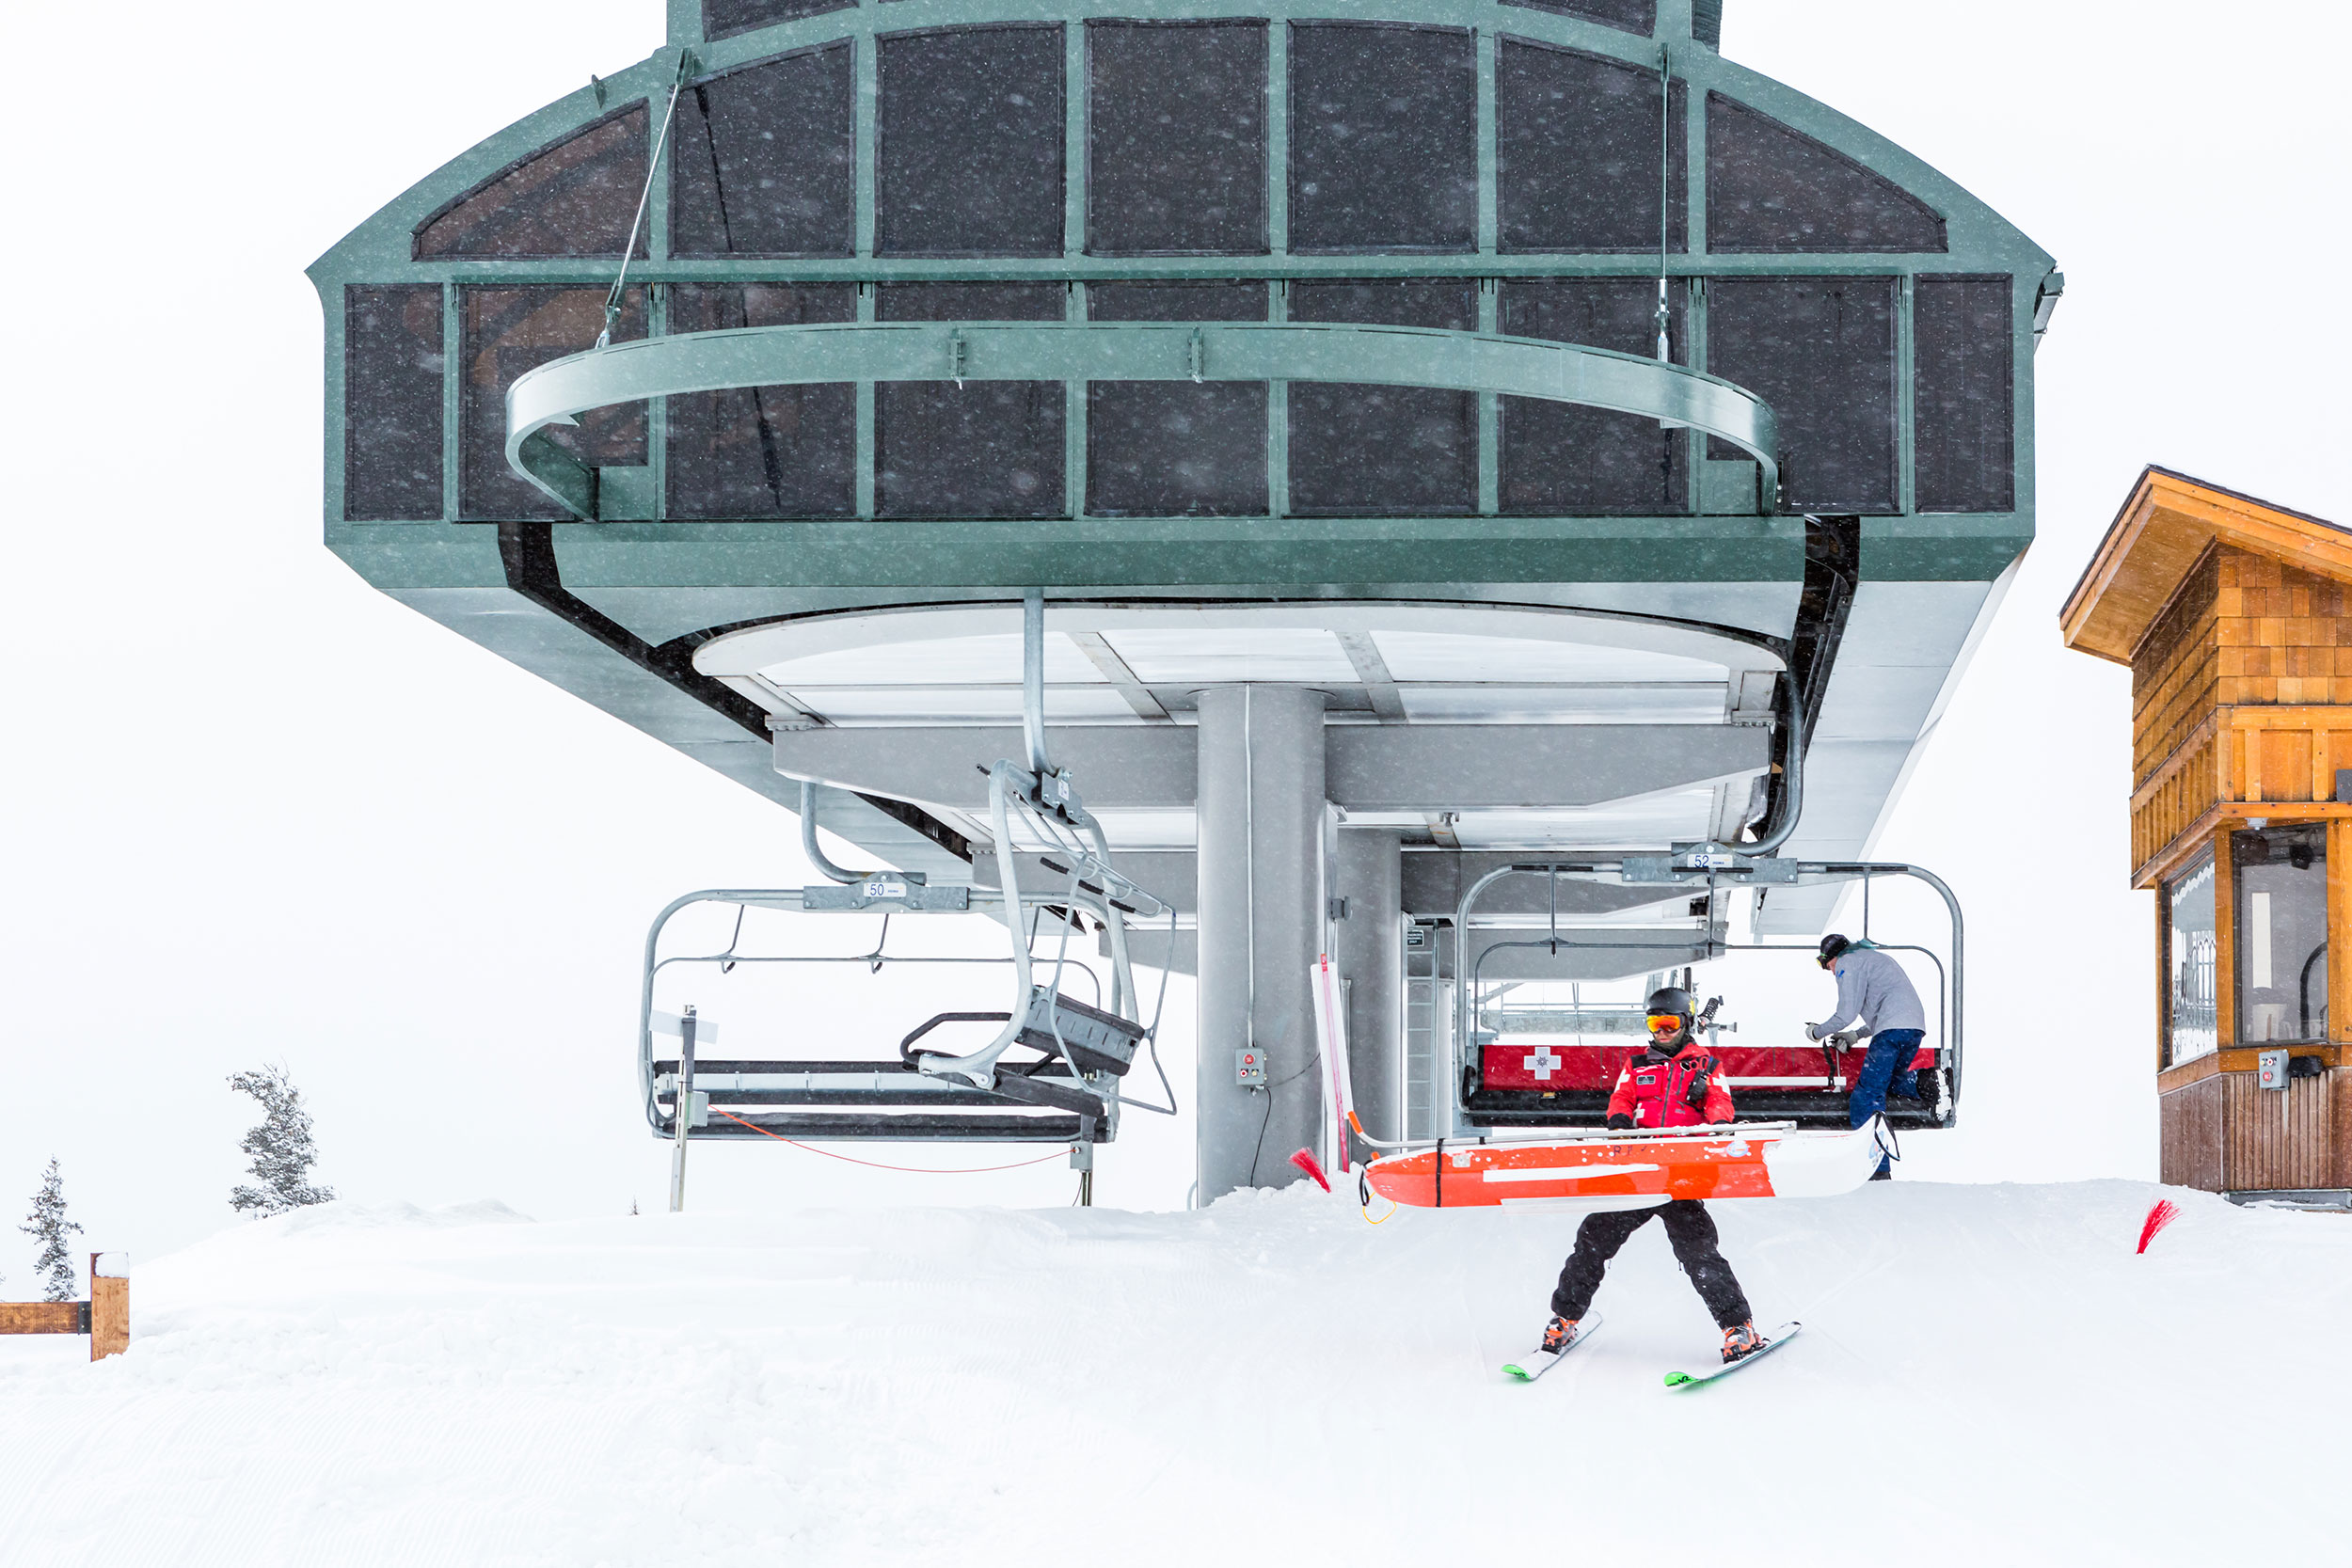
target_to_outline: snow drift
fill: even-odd
[[[435,1212],[341,1203],[236,1228],[135,1271],[130,1354],[92,1366],[80,1340],[15,1340],[0,1359],[0,1555],[14,1568],[73,1564],[644,1564],[1432,1561],[2206,1563],[2333,1556],[2324,1502],[2291,1486],[2262,1500],[2212,1478],[2226,1456],[2327,1452],[2352,1387],[2329,1330],[2352,1307],[2352,1219],[2233,1207],[2176,1190],[2180,1221],[2135,1257],[2150,1185],[1933,1186],[1895,1182],[1828,1199],[1718,1204],[1724,1243],[1764,1323],[1800,1317],[1807,1332],[1767,1367],[1698,1394],[1668,1395],[1661,1374],[1709,1358],[1718,1336],[1652,1227],[1629,1243],[1599,1296],[1607,1335],[1538,1386],[1508,1384],[1497,1369],[1530,1347],[1575,1222],[1571,1214],[1406,1210],[1372,1227],[1345,1192],[1241,1193],[1200,1213],[966,1210],[689,1214],[537,1225],[494,1202]]]

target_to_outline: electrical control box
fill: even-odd
[[[2260,1089],[2284,1091],[2288,1089],[2290,1077],[2289,1052],[2284,1049],[2266,1049],[2258,1053],[2257,1083]]]
[[[1267,1082],[1265,1054],[1262,1047],[1247,1046],[1236,1050],[1237,1083],[1244,1086],[1262,1086]]]

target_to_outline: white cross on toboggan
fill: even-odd
[[[1555,1054],[1549,1046],[1539,1046],[1523,1059],[1522,1065],[1530,1073],[1540,1081],[1547,1081],[1551,1072],[1565,1066],[1564,1060]]]

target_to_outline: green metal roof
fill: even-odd
[[[1787,637],[1805,571],[1802,493],[1781,515],[1757,515],[1757,465],[1685,433],[1688,478],[1671,513],[1539,515],[1505,505],[1502,386],[1431,372],[1431,385],[1475,387],[1475,481],[1458,515],[1305,515],[1286,504],[1290,400],[1268,398],[1266,512],[1256,515],[1089,515],[1089,375],[1067,379],[1060,516],[891,516],[876,494],[877,381],[892,381],[887,354],[856,365],[852,498],[844,515],[711,521],[669,516],[664,401],[654,398],[639,461],[608,459],[596,522],[467,507],[460,481],[489,428],[471,410],[487,358],[465,333],[481,291],[563,285],[602,293],[621,263],[617,243],[599,255],[426,254],[419,232],[459,202],[587,130],[653,140],[673,87],[848,40],[850,159],[845,255],[686,257],[673,253],[675,142],[664,145],[628,277],[635,331],[670,334],[678,285],[854,285],[856,328],[879,325],[877,296],[893,287],[946,282],[1050,283],[1065,289],[1064,324],[1135,355],[1151,329],[1089,323],[1088,286],[1140,280],[1267,280],[1275,338],[1291,285],[1326,280],[1468,279],[1476,298],[1464,353],[1534,341],[1503,331],[1506,291],[1546,279],[1672,280],[1680,372],[1694,386],[1711,375],[1737,312],[1725,303],[1771,279],[1814,280],[1887,300],[1886,413],[1895,461],[1886,502],[1861,519],[1861,578],[1888,608],[1847,654],[1861,667],[1949,669],[1990,610],[1990,591],[2031,541],[2034,497],[2032,347],[2057,285],[2048,256],[1987,207],[1925,164],[1831,109],[1724,58],[1710,45],[1715,8],[1659,0],[1649,36],[1591,19],[1642,8],[1560,0],[1559,9],[1486,0],[1254,4],[1157,0],[1106,7],[1064,0],[871,0],[710,39],[698,0],[671,0],[668,41],[644,60],[526,116],[396,197],[310,269],[326,309],[326,531],[327,546],[384,592],[780,801],[795,787],[773,772],[757,708],[692,672],[692,649],[717,633],[771,619],[896,605],[1004,600],[1040,583],[1055,597],[1199,600],[1382,598],[1564,606],[1658,615]],[[880,45],[902,36],[1004,23],[1062,27],[1062,244],[1059,255],[890,255],[879,243]],[[1254,253],[1137,256],[1089,253],[1089,21],[1264,21],[1263,245]],[[1293,131],[1315,111],[1291,103],[1288,23],[1460,29],[1474,68],[1475,212],[1463,245],[1307,254],[1290,247]],[[1505,52],[1534,44],[1673,79],[1681,185],[1661,207],[1687,219],[1668,250],[1539,250],[1508,247],[1507,133],[1499,106]],[[1967,368],[2003,398],[2009,464],[1997,510],[1923,510],[1922,293],[1969,281],[2007,299],[2006,366]],[[1826,210],[1876,188],[1901,192],[1942,234],[1940,249],[1708,248],[1741,178],[1729,136],[1780,135]],[[358,520],[346,472],[378,430],[347,419],[355,311],[389,300],[437,321],[437,356],[419,349],[405,372],[439,390],[430,428],[392,432],[420,454],[405,494],[438,494],[427,515]],[[841,825],[871,848],[913,865],[938,852],[926,828],[847,804]],[[1910,754],[1942,675],[1867,743]],[[1900,773],[1874,763],[1849,811],[1867,833]],[[1316,360],[1266,364],[1268,383],[1312,381]],[[906,335],[962,347],[960,325],[933,322]],[[1676,165],[1636,166],[1628,191]],[[1900,609],[1915,591],[1932,614]]]

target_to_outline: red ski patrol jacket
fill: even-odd
[[[1736,1118],[1732,1098],[1718,1073],[1718,1064],[1695,1039],[1686,1040],[1671,1057],[1661,1058],[1646,1051],[1631,1058],[1621,1070],[1608,1107],[1609,1116],[1630,1115],[1636,1128],[1668,1128],[1730,1122]],[[1704,1076],[1704,1111],[1690,1104],[1691,1085]]]

